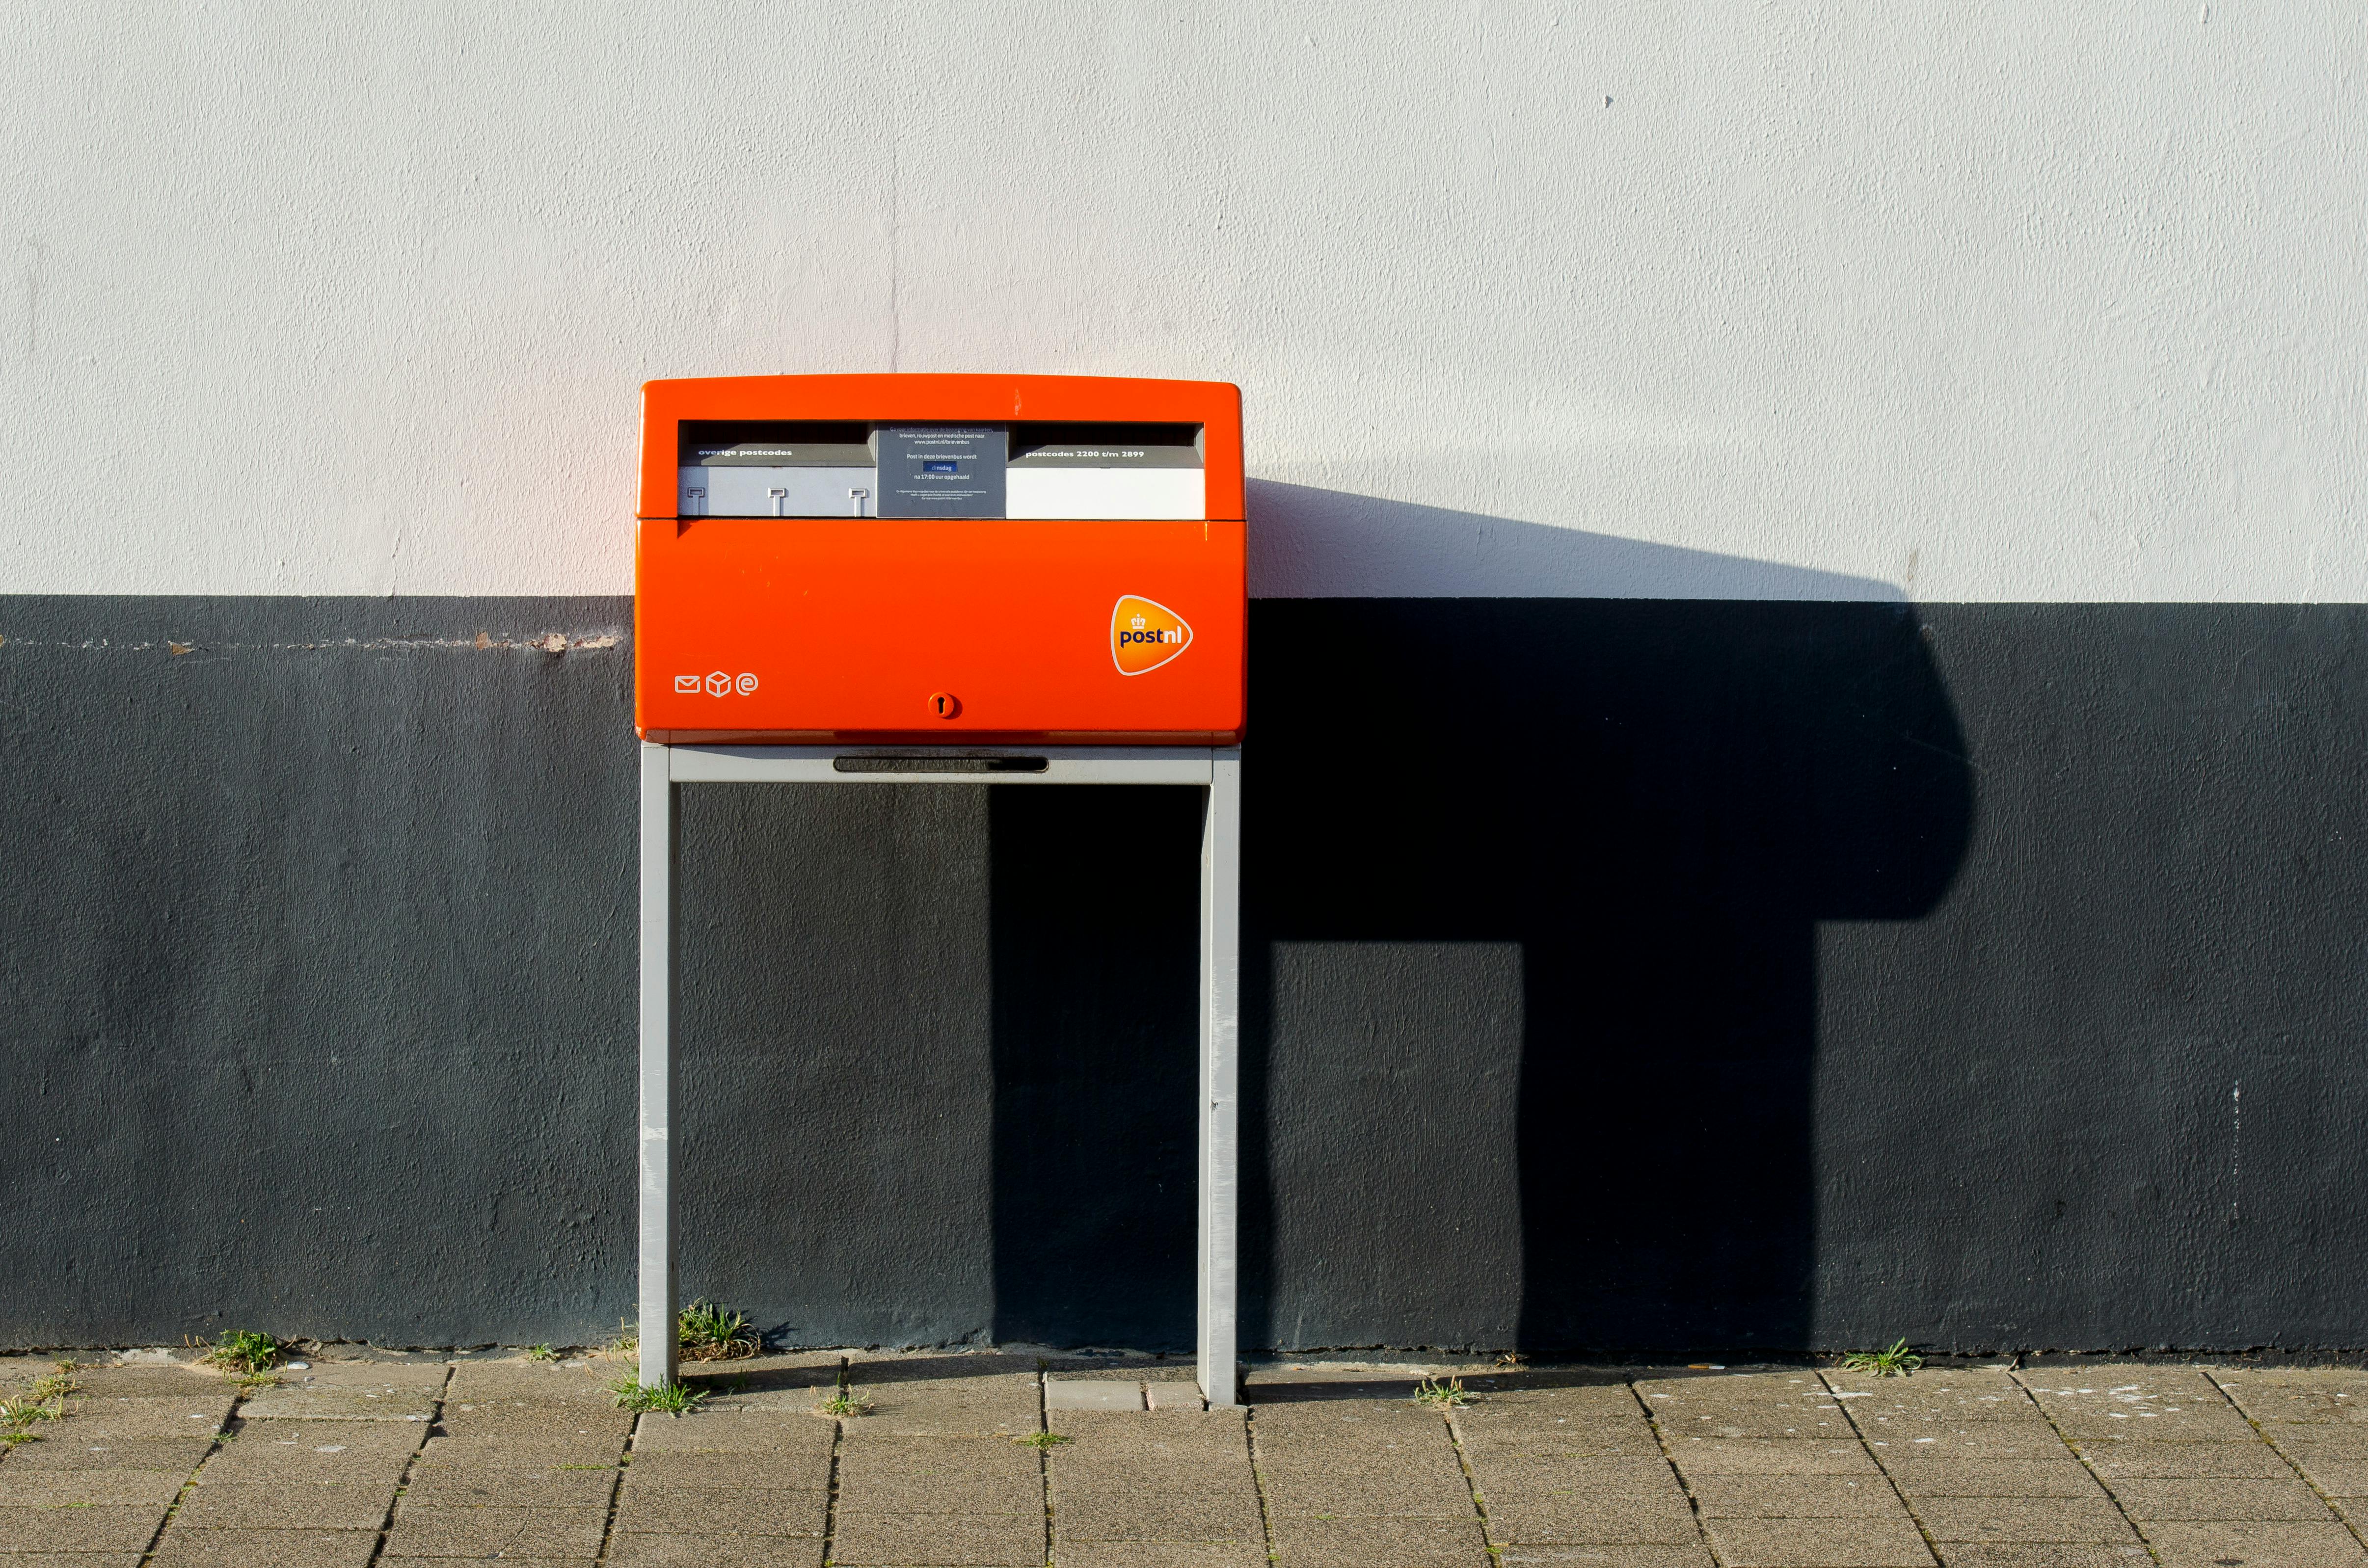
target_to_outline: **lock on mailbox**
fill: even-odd
[[[649,741],[894,744],[898,742],[1233,745],[1243,733],[1246,666],[1246,533],[1238,389],[1227,383],[1062,377],[857,375],[655,381],[644,385],[635,608],[636,725]]]

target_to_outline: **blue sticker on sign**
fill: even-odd
[[[954,475],[960,473],[959,466],[956,462],[948,460],[925,461],[922,465],[922,471],[927,473]]]

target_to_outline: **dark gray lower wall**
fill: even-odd
[[[2368,608],[1418,600],[1256,604],[1247,805],[1246,1343],[1670,1352],[1832,1347],[1902,1336],[1949,1348],[2368,1346],[2368,1051],[2360,1047],[2368,930]],[[0,1343],[168,1341],[233,1324],[404,1345],[582,1340],[613,1328],[632,1293],[633,777],[625,601],[195,599],[0,598],[0,1058],[13,1118],[0,1150]],[[1192,1205],[1190,970],[1198,799],[1190,792],[912,788],[689,791],[685,1281],[797,1342],[1188,1344]]]

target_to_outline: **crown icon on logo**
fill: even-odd
[[[1146,623],[1145,617],[1138,612],[1132,619],[1130,623],[1132,628],[1138,631],[1143,629]]]

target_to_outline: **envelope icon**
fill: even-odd
[[[679,675],[674,677],[674,690],[679,694],[698,694],[701,689],[701,676],[696,674]]]

